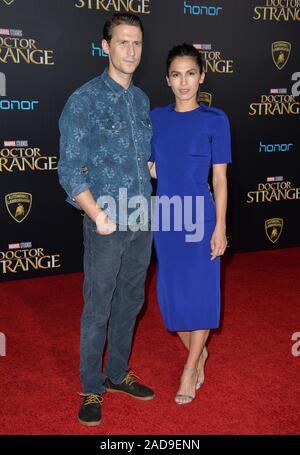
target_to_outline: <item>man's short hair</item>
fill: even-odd
[[[121,25],[127,25],[139,27],[142,33],[144,39],[144,30],[143,25],[141,20],[137,15],[126,13],[115,13],[112,17],[112,18],[106,21],[103,28],[103,39],[107,41],[108,43],[112,40],[113,30],[116,26]]]

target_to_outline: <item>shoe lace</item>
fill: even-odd
[[[123,382],[128,385],[132,385],[134,383],[139,381],[137,380],[141,380],[140,379],[131,369],[131,372],[130,370],[124,379]]]
[[[92,393],[88,394],[80,393],[79,395],[85,398],[84,405],[84,406],[93,404],[97,404],[102,405],[103,403],[103,398],[101,395]]]

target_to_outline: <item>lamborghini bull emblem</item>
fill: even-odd
[[[25,220],[30,212],[32,204],[32,196],[30,193],[20,192],[16,192],[5,195],[5,199],[6,207],[10,215],[16,222],[20,223]]]

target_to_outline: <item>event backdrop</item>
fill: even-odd
[[[82,254],[81,213],[65,202],[65,194],[58,184],[57,167],[59,148],[58,118],[67,99],[76,88],[101,73],[107,64],[107,57],[101,48],[101,36],[103,23],[116,11],[138,13],[144,23],[146,33],[142,63],[134,80],[149,96],[153,107],[167,104],[173,100],[165,81],[165,58],[170,46],[184,42],[193,43],[204,55],[207,75],[202,94],[202,101],[225,111],[230,118],[232,130],[233,163],[229,169],[228,251],[235,252],[279,248],[299,245],[299,198],[300,139],[299,135],[300,49],[299,31],[300,23],[300,0],[34,0],[0,0],[0,220],[1,225],[0,248],[0,279],[15,279],[82,270]]]

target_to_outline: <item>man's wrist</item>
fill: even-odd
[[[93,220],[96,224],[100,222],[101,223],[107,220],[108,218],[108,217],[104,210],[100,209],[99,209],[96,214],[95,216],[95,220]]]

